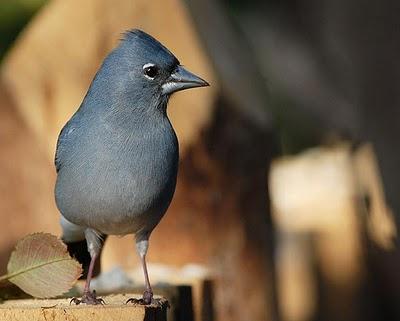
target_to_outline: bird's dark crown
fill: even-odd
[[[183,68],[176,57],[158,41],[148,34],[140,30],[134,29],[126,32],[124,37],[117,47],[106,57],[101,67],[97,73],[82,104],[82,110],[98,110],[103,109],[106,113],[117,111],[119,115],[125,114],[126,118],[147,115],[146,110],[163,111],[164,116],[168,99],[171,94],[180,90],[208,85],[205,81]]]
[[[140,48],[143,53],[146,53],[148,59],[158,63],[162,62],[166,65],[176,66],[179,65],[178,59],[164,46],[157,40],[150,35],[143,31],[138,29],[134,29],[125,31],[123,41],[131,45],[135,48]]]

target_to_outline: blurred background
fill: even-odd
[[[397,1],[323,0],[297,1],[279,0],[114,0],[1,0],[0,9],[0,273],[5,271],[8,258],[17,240],[28,233],[43,231],[60,234],[53,192],[55,177],[53,161],[57,136],[63,125],[78,107],[99,65],[127,29],[140,28],[153,35],[173,51],[185,66],[211,83],[210,88],[179,93],[171,99],[168,112],[180,140],[181,157],[177,189],[170,209],[153,234],[149,251],[150,275],[161,291],[178,289],[180,299],[172,304],[177,312],[171,320],[222,321],[276,320],[281,321],[357,321],[400,320],[400,253],[396,236],[400,215],[400,151],[398,140],[400,136],[400,43],[399,6]],[[107,240],[102,259],[103,275],[97,284],[112,291],[127,285],[140,287],[142,279],[132,237],[112,238]]]

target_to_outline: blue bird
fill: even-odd
[[[62,129],[58,139],[55,160],[57,175],[55,190],[56,203],[61,215],[61,224],[63,231],[63,239],[67,244],[80,243],[86,240],[90,261],[82,299],[73,299],[75,303],[98,304],[103,302],[90,288],[90,282],[103,245],[105,236],[134,234],[145,277],[145,289],[141,303],[150,304],[153,299],[153,292],[149,280],[145,259],[149,243],[149,236],[167,210],[174,194],[177,176],[179,155],[177,138],[166,112],[169,97],[175,92],[194,87],[208,86],[207,82],[183,68],[175,56],[157,40],[140,30],[132,30],[127,32],[119,44],[105,59],[93,80],[79,108]]]

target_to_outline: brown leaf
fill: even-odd
[[[42,298],[52,297],[66,293],[78,279],[82,273],[81,265],[74,259],[70,257],[66,246],[56,236],[46,233],[35,233],[25,237],[18,242],[15,249],[11,255],[7,268],[8,272],[7,278],[27,293],[35,297]]]

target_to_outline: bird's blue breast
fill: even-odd
[[[137,123],[125,127],[117,122],[99,119],[76,123],[72,118],[70,128],[65,128],[64,140],[59,148],[62,159],[59,169],[56,187],[56,202],[62,214],[70,221],[79,225],[93,228],[103,233],[122,235],[146,230],[151,231],[159,221],[168,207],[173,195],[175,188],[178,164],[178,145],[176,136],[166,116],[161,116],[148,122]]]

